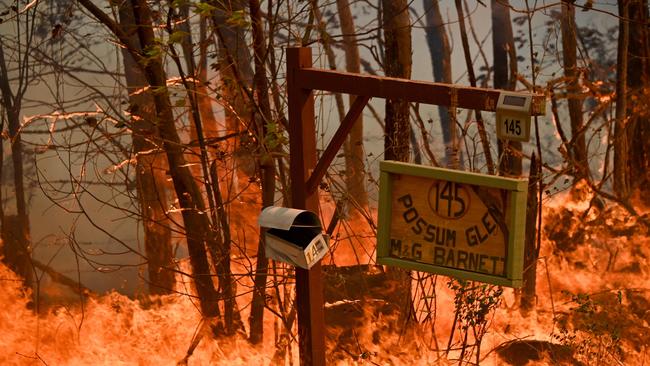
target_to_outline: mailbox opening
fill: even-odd
[[[265,240],[265,251],[267,257],[300,267],[308,269],[324,257],[328,250],[329,236],[322,234],[322,227],[318,216],[311,211],[282,207],[271,206],[263,209],[258,221],[261,227],[266,228],[264,236]]]
[[[276,228],[272,228],[266,231],[270,234],[299,246],[304,249],[309,245],[313,238],[320,234],[322,229],[320,222],[317,217],[308,211],[304,211],[296,216],[289,230],[284,230]]]

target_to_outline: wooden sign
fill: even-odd
[[[378,263],[505,286],[520,287],[522,275],[526,203],[528,181],[524,179],[514,179],[382,160],[380,164],[380,180],[377,259]]]

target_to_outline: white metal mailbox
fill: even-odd
[[[501,91],[497,102],[496,115],[497,137],[501,139],[520,141],[528,141],[530,137],[531,113],[532,94],[522,93]]]
[[[302,268],[309,269],[316,263],[324,257],[328,250],[329,236],[322,234],[322,227],[318,216],[310,211],[283,207],[269,206],[262,211],[258,219],[259,226],[268,229],[264,232],[266,257],[271,259],[284,262]]]

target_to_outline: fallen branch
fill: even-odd
[[[55,270],[51,267],[36,260],[32,258],[31,260],[34,266],[45,273],[49,275],[52,280],[58,283],[68,287],[74,291],[79,294],[87,297],[91,295],[96,294],[94,292],[82,284],[59,272]]]

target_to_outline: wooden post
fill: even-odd
[[[307,188],[307,182],[316,164],[317,159],[314,102],[312,90],[301,88],[297,79],[298,71],[302,68],[308,68],[312,67],[311,48],[287,48],[287,78],[289,122],[291,189],[291,203],[294,208],[311,210],[318,213],[318,198],[316,189],[310,192]],[[325,366],[324,311],[321,264],[317,263],[309,270],[296,267],[296,284],[300,364],[304,366]]]

